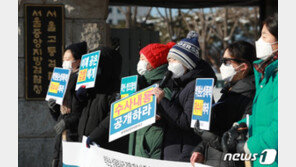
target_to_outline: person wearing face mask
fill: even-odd
[[[137,70],[140,76],[138,78],[138,86],[139,90],[147,87],[156,83],[158,83],[162,80],[164,76],[167,71],[167,56],[170,49],[176,43],[172,42],[166,44],[162,44],[154,43],[146,46],[140,50],[140,59],[137,66]],[[163,132],[164,125],[162,121],[160,116],[155,124],[151,125],[152,126],[147,126],[131,134],[130,133],[129,146],[129,154],[142,157],[156,159],[161,159],[162,152]],[[170,99],[171,92],[168,88],[164,88],[166,98]],[[159,113],[160,108],[157,108],[157,112]]]
[[[79,68],[80,62],[82,55],[87,53],[87,42],[80,42],[82,43],[77,43],[69,45],[65,50],[63,57],[63,62],[62,67],[65,69],[70,69],[71,73],[64,98],[62,106],[58,105],[54,99],[49,99],[48,104],[49,109],[50,113],[55,121],[58,121],[54,127],[56,134],[55,140],[54,157],[52,161],[52,166],[54,167],[58,166],[62,166],[62,161],[61,144],[62,140],[73,141],[78,141],[77,129],[79,120],[80,114],[72,111],[72,104],[75,92],[75,88],[78,75]]]
[[[262,151],[266,149],[273,149],[277,151],[274,163],[267,166],[278,166],[278,23],[277,14],[269,17],[263,22],[263,27],[261,32],[261,36],[257,42],[256,40],[256,52],[258,60],[253,63],[254,67],[254,71],[256,92],[252,108],[252,114],[249,119],[249,136],[248,140],[240,143],[233,139],[236,134],[237,124],[247,123],[246,118],[239,121],[228,131],[224,133],[222,140],[223,147],[227,150],[231,150],[236,149],[236,151],[242,153],[249,153],[253,154],[257,153],[258,155],[256,160],[252,162],[254,167],[262,166],[259,161]],[[236,148],[232,147],[236,145]]]
[[[252,114],[252,104],[255,93],[255,82],[252,63],[256,60],[256,54],[255,47],[250,43],[243,41],[239,41],[229,45],[226,49],[222,58],[222,64],[220,68],[221,75],[226,84],[221,91],[222,95],[220,99],[212,107],[210,129],[209,131],[204,131],[199,129],[199,124],[195,124],[195,130],[198,135],[200,135],[203,140],[194,150],[190,160],[193,165],[196,162],[201,163],[203,162],[208,165],[220,167],[225,166],[238,166],[242,163],[235,164],[232,162],[225,162],[220,158],[225,156],[222,151],[220,141],[224,132],[226,132],[233,124],[235,122],[243,118],[248,114]]]
[[[164,91],[159,88],[155,88],[152,93],[157,97],[157,101],[162,110],[160,110],[162,117],[167,123],[167,127],[165,131],[163,147],[164,149],[164,159],[166,160],[190,162],[191,153],[196,145],[201,141],[200,137],[194,133],[193,129],[190,127],[193,105],[195,86],[195,82],[196,78],[214,78],[216,83],[216,77],[213,70],[209,64],[200,58],[200,50],[197,33],[193,31],[188,33],[187,38],[183,39],[171,48],[167,58],[169,63],[168,68],[173,74],[172,78],[166,86],[172,90],[172,95],[171,100],[164,98]]]

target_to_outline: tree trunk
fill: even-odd
[[[127,7],[126,8],[126,28],[131,28],[132,23],[132,19],[131,16],[132,18],[131,13],[132,15],[131,11],[131,7],[129,6]]]

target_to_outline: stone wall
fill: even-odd
[[[43,101],[25,101],[25,67],[24,44],[24,14],[23,7],[25,3],[34,4],[64,4],[65,8],[65,45],[85,40],[88,44],[88,49],[90,50],[94,49],[100,45],[109,45],[109,28],[105,21],[107,17],[108,6],[109,0],[89,0],[85,1],[75,0],[19,0],[18,17],[18,135],[18,163],[20,167],[35,167],[50,166],[54,144],[54,134],[53,127],[55,123],[48,112],[47,102]]]

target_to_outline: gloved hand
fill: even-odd
[[[94,145],[94,143],[90,137],[87,137],[86,143],[86,147],[89,148],[90,148],[90,145]]]
[[[65,127],[65,122],[63,119],[57,123],[54,127],[55,130],[57,135],[61,134],[63,131],[64,129],[65,131],[66,125]]]
[[[56,100],[51,98],[52,99],[49,99],[48,103],[48,107],[55,112],[57,112],[56,109],[56,108],[58,104],[56,104]]]
[[[245,123],[237,124],[239,123],[234,123],[234,124],[230,130],[224,133],[222,139],[221,143],[223,152],[236,152],[238,148],[238,151],[241,151],[241,148],[243,148],[246,141],[247,140],[246,135],[248,131],[247,125]],[[238,144],[239,142],[239,146]]]
[[[226,131],[223,135],[222,137],[221,144],[223,152],[235,152],[236,148],[237,141],[236,139],[239,135],[237,131],[237,130],[239,126],[236,122],[230,129],[231,130]]]
[[[200,129],[200,125],[199,120],[197,120],[194,126],[194,132],[201,137],[204,142],[210,142],[216,139],[218,136],[208,131]]]
[[[87,86],[83,85],[76,91],[76,96],[79,101],[82,102],[87,100],[87,92],[86,87]]]

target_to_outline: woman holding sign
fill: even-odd
[[[215,73],[209,64],[200,58],[200,50],[197,33],[193,31],[187,35],[187,38],[183,39],[170,49],[167,59],[169,63],[168,68],[173,74],[172,79],[168,82],[167,87],[173,91],[171,100],[164,98],[164,91],[159,88],[155,88],[153,93],[157,97],[157,101],[163,109],[161,114],[166,121],[168,126],[164,136],[164,159],[168,160],[190,162],[191,153],[196,145],[201,141],[200,137],[194,133],[193,129],[190,127],[192,114],[195,85],[196,78],[212,78],[216,79]]]
[[[72,104],[75,92],[75,87],[77,79],[81,56],[87,52],[87,46],[86,42],[81,42],[83,43],[78,43],[70,45],[66,48],[63,57],[63,65],[62,65],[64,69],[70,69],[71,72],[68,84],[64,98],[62,107],[56,103],[54,99],[49,99],[48,105],[50,110],[50,114],[51,114],[54,120],[58,122],[54,127],[56,134],[56,138],[54,152],[54,157],[52,161],[52,165],[53,167],[62,165],[62,159],[60,158],[62,155],[61,151],[61,147],[62,137],[68,141],[77,141],[78,139],[77,130],[80,114],[72,111]],[[64,134],[61,133],[66,130]]]
[[[166,44],[160,44],[156,43],[150,44],[146,46],[140,50],[140,59],[137,66],[137,70],[140,75],[138,81],[139,90],[143,89],[154,84],[159,83],[164,78],[165,74],[168,70],[167,59],[167,55],[170,49],[176,43],[170,42]],[[163,123],[159,115],[157,122],[151,126],[147,126],[131,134],[130,133],[129,146],[129,154],[146,158],[161,159],[162,152],[163,136],[164,132],[163,131]],[[166,98],[170,99],[171,92],[168,88],[164,88]],[[161,108],[157,108],[157,111],[161,110]]]
[[[221,149],[220,140],[224,132],[228,130],[234,123],[242,118],[247,114],[251,114],[252,103],[255,93],[255,81],[253,71],[253,61],[256,60],[255,47],[250,43],[242,41],[238,41],[228,46],[225,51],[221,60],[222,64],[220,68],[222,78],[226,83],[221,91],[222,95],[218,102],[212,106],[212,110],[210,128],[209,132],[201,130],[198,123],[195,126],[195,130],[199,136],[200,135],[203,140],[195,149],[191,159],[191,163],[199,162],[200,163],[204,160],[207,165],[216,166],[230,166],[234,162],[226,162],[220,159],[225,155]],[[206,160],[203,155],[207,155]]]

